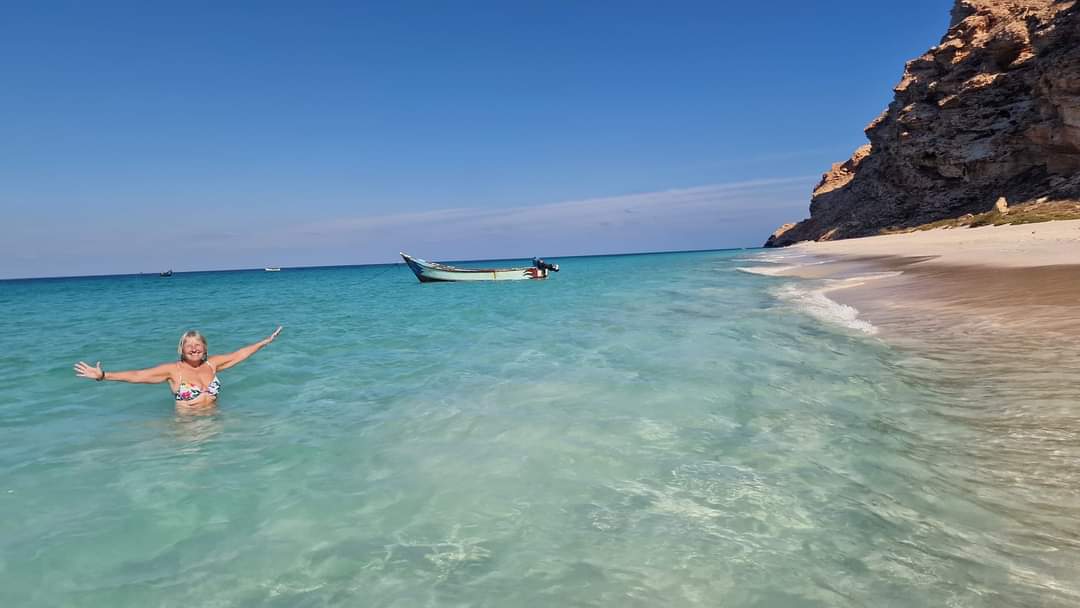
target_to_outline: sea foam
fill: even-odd
[[[775,289],[773,293],[781,300],[791,305],[801,312],[809,315],[814,318],[827,323],[838,325],[870,335],[878,333],[878,328],[869,322],[858,317],[859,311],[854,307],[839,303],[827,297],[826,293],[837,288],[836,285],[822,288],[809,288],[799,285],[785,285]]]

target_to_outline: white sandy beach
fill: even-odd
[[[1080,355],[1080,219],[1033,224],[974,228],[955,228],[827,242],[802,243],[788,248],[797,258],[816,257],[819,263],[800,264],[768,273],[826,281],[827,298],[850,308],[857,319],[870,323],[887,340],[904,342],[913,341],[931,349],[949,348],[959,352],[1003,348],[1010,353],[1002,360],[1070,347]]]
[[[943,229],[827,242],[800,243],[791,248],[814,255],[933,257],[925,263],[958,266],[1029,267],[1072,264],[1080,264],[1080,219],[1032,224]]]

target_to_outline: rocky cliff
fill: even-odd
[[[779,228],[765,246],[782,246],[805,240],[828,240],[872,235],[886,229],[913,227],[943,219],[990,211],[1003,196],[1011,208],[1036,201],[1043,205],[1080,199],[1080,3],[1076,0],[957,0],[952,10],[950,26],[941,43],[907,64],[891,105],[864,130],[870,141],[845,162],[834,164],[813,191],[809,219]]]

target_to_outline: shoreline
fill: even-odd
[[[1004,349],[1017,356],[1052,347],[1080,351],[1080,219],[1038,224],[945,229],[826,242],[799,243],[786,249],[816,259],[814,263],[781,268],[769,274],[829,281],[823,291],[833,302],[856,309],[858,318],[872,324],[885,339],[923,349]]]

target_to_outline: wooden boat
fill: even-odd
[[[535,258],[531,267],[487,269],[461,268],[415,258],[405,253],[399,252],[402,258],[421,282],[479,281],[532,280],[546,279],[550,271],[559,272],[558,264],[550,264]]]

